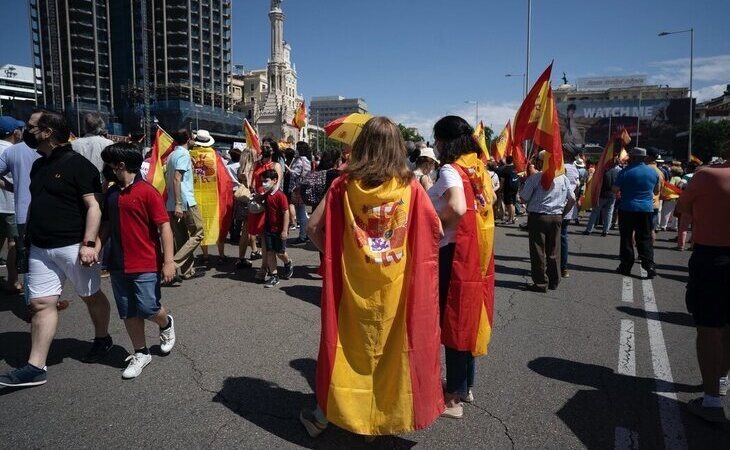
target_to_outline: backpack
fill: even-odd
[[[302,177],[299,185],[301,198],[305,205],[315,207],[320,203],[325,196],[326,192],[326,184],[327,170],[313,171]]]

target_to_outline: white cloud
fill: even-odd
[[[392,116],[393,120],[408,127],[414,127],[418,129],[420,134],[428,141],[433,141],[432,133],[433,125],[442,117],[446,115],[456,115],[462,117],[473,125],[476,112],[476,105],[472,104],[458,104],[443,107],[439,113],[413,111],[402,113],[397,113]],[[499,133],[509,119],[513,119],[519,105],[518,103],[504,102],[479,101],[479,119],[494,130],[495,134]]]
[[[711,99],[717,97],[721,96],[726,89],[726,84],[716,84],[697,89],[694,90],[693,95],[697,100],[697,102],[703,102]]]
[[[730,82],[730,55],[717,55],[709,57],[698,57],[694,58],[693,76],[695,82],[702,84],[707,83]],[[686,87],[689,83],[689,58],[681,58],[670,60],[653,62],[648,65],[657,69],[658,73],[650,77],[650,82],[654,84],[658,84],[662,85],[667,84],[673,87]]]

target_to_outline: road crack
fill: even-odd
[[[512,449],[516,448],[515,447],[515,443],[513,438],[510,433],[509,427],[508,426],[503,419],[493,413],[487,409],[479,406],[474,403],[471,403],[471,406],[485,413],[492,418],[500,423],[503,428],[503,434],[507,437],[511,444]]]

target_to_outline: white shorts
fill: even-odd
[[[77,294],[81,297],[89,297],[100,290],[100,273],[101,267],[98,263],[90,267],[80,265],[79,257],[80,243],[69,246],[51,249],[44,249],[31,245],[29,263],[29,271],[27,275],[27,288],[30,300],[43,297],[60,296],[67,278],[71,281]]]

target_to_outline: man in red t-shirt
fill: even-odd
[[[269,169],[260,174],[261,184],[263,188],[265,221],[263,237],[265,259],[262,264],[262,272],[269,271],[270,277],[265,283],[265,287],[270,288],[276,286],[279,282],[276,258],[281,259],[284,264],[283,279],[289,279],[293,274],[292,262],[286,251],[286,241],[288,237],[289,221],[289,204],[286,196],[278,187],[278,175],[275,169]]]
[[[128,358],[129,363],[121,377],[125,379],[136,378],[152,360],[146,344],[144,319],[151,320],[159,326],[160,349],[163,354],[169,353],[176,342],[173,318],[161,304],[161,277],[167,284],[174,278],[175,271],[173,234],[164,202],[158,191],[138,175],[143,160],[141,152],[132,143],[118,143],[106,147],[101,154],[104,163],[112,169],[117,183],[107,191],[100,234],[102,243],[108,241],[109,248],[106,255],[106,266],[110,272],[113,291],[120,317],[124,322],[135,352]]]
[[[684,217],[689,216],[692,221],[694,247],[689,263],[689,281],[687,285],[686,301],[689,312],[693,315],[697,330],[697,355],[703,381],[704,397],[689,401],[688,410],[699,417],[712,422],[725,422],[726,418],[720,396],[728,394],[730,363],[730,296],[730,211],[730,163],[705,167],[697,171],[679,198],[675,209]],[[730,149],[726,149],[726,157],[730,158]]]

